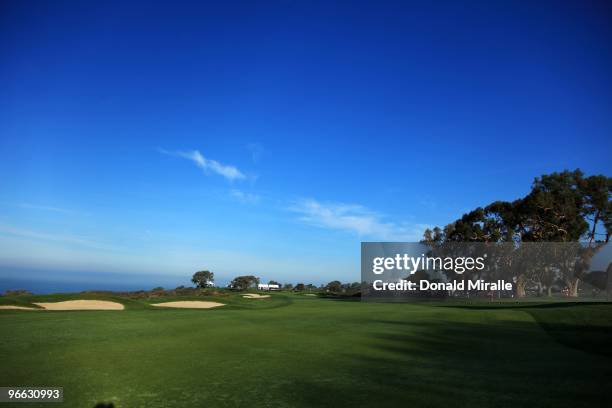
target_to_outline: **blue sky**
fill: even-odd
[[[6,279],[34,278],[50,280],[95,275],[108,286],[150,275],[143,287],[186,283],[192,272],[205,268],[216,272],[220,284],[239,274],[252,273],[268,280],[320,282],[359,280],[359,242],[363,240],[418,240],[425,226],[444,225],[471,209],[498,199],[512,200],[526,193],[535,175],[579,167],[589,174],[612,174],[612,94],[611,7],[604,2],[290,2],[141,2],[52,2],[6,1],[0,7],[0,239],[0,274]]]

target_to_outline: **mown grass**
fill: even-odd
[[[94,298],[120,301],[126,305],[125,311],[0,311],[0,385],[63,385],[66,407],[92,407],[98,402],[113,402],[116,407],[233,407],[237,406],[296,407],[328,406],[509,407],[586,407],[607,406],[609,381],[612,375],[612,360],[605,346],[612,344],[612,307],[605,304],[488,305],[408,304],[364,303],[276,293],[269,299],[245,299],[238,295],[190,299],[221,301],[228,306],[205,310],[154,309],[148,303],[173,299],[137,300],[99,296]],[[45,297],[20,298],[21,305],[38,299],[47,301],[84,298],[80,295],[54,295]]]

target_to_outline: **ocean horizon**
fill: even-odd
[[[125,291],[148,290],[157,287],[162,287],[166,289],[173,289],[181,285],[192,286],[189,276],[164,275],[156,274],[140,274],[136,275],[132,273],[109,272],[49,271],[34,269],[10,268],[10,270],[0,270],[0,295],[8,290],[25,290],[37,294],[91,291]]]

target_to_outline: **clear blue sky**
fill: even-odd
[[[359,280],[359,242],[363,240],[417,240],[426,226],[447,224],[468,210],[498,199],[512,200],[526,193],[535,175],[579,167],[589,174],[612,174],[612,10],[609,2],[567,2],[455,2],[290,2],[118,2],[3,1],[0,10],[0,272],[8,280],[36,273],[49,280],[100,273],[110,287],[144,274],[166,276],[158,282],[184,284],[196,269],[214,270],[221,284],[237,274],[252,273],[268,280],[318,282]],[[152,278],[143,287],[156,285]]]

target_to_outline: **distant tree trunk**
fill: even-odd
[[[543,282],[538,282],[538,297],[542,297],[544,294],[544,287],[542,283]]]
[[[596,214],[595,215],[592,230],[590,236],[589,245],[594,241],[596,232],[597,224],[599,221],[600,214],[600,210],[597,210]]]
[[[569,294],[570,297],[578,297],[578,287],[580,279],[578,278],[572,278],[572,279],[566,282],[568,284]]]
[[[606,279],[607,277],[606,284],[606,299],[610,301],[610,294],[612,291],[612,261],[610,264],[609,262],[606,272]]]
[[[525,290],[526,282],[527,284],[526,279],[524,275],[519,275],[517,278],[515,291],[516,295],[516,297],[520,298],[525,297],[526,293]]]

